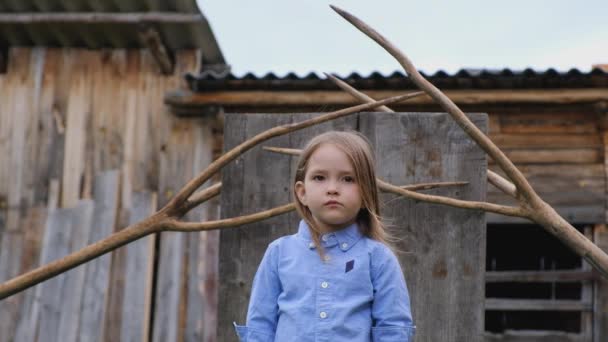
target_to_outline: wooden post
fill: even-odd
[[[593,325],[594,327],[594,336],[593,341],[596,342],[608,341],[608,281],[600,276],[595,284],[593,305],[594,319]],[[594,226],[594,241],[603,251],[608,251],[608,230],[605,224],[599,224]]]

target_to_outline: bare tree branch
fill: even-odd
[[[351,95],[355,98],[365,103],[375,102],[375,100],[371,97],[362,92],[359,91],[345,82],[332,75],[328,73],[324,73],[327,77],[339,87],[347,93]],[[488,181],[502,191],[508,195],[516,198],[516,189],[514,185],[510,182],[491,170],[487,170]],[[382,106],[376,109],[385,112],[395,112],[387,106]]]
[[[184,207],[187,212],[200,204],[205,202],[210,199],[220,194],[221,190],[222,183],[218,182],[192,195],[185,203]]]
[[[508,195],[514,198],[517,198],[517,190],[515,186],[510,182],[491,170],[487,169],[487,178],[490,183],[503,192]]]
[[[190,232],[211,230],[236,227],[247,224],[263,220],[295,210],[295,203],[290,203],[284,205],[263,211],[248,215],[241,216],[233,218],[212,221],[202,222],[184,222],[172,219],[173,220],[168,220],[167,225],[164,229],[166,231],[171,231]]]
[[[421,183],[400,186],[401,188],[413,191],[420,190],[426,190],[443,187],[458,186],[469,184],[469,182],[463,181],[457,182],[443,182]],[[285,148],[273,147],[264,146],[263,149],[268,151],[282,154],[293,155],[297,156],[301,153],[300,149]]]
[[[378,106],[395,103],[420,96],[422,92],[413,93],[389,98],[370,104],[365,104],[352,107],[321,115],[301,122],[274,127],[266,131],[260,133],[235,147],[210,164],[205,170],[196,177],[190,181],[181,189],[161,211],[167,212],[169,217],[184,210],[182,207],[186,199],[220,169],[243,153],[260,143],[274,137],[282,135],[317,124],[335,119],[358,112],[374,108]]]
[[[568,246],[573,251],[582,257],[602,273],[604,277],[608,278],[608,255],[566,221],[549,205],[540,198],[523,175],[500,149],[480,130],[466,116],[450,99],[421,75],[406,55],[379,33],[355,16],[335,6],[331,6],[336,12],[358,29],[380,45],[400,63],[411,80],[415,84],[437,102],[445,111],[451,115],[458,124],[499,166],[513,183],[517,190],[517,198],[521,210],[525,216],[538,223]]]
[[[405,186],[399,187],[383,181],[377,178],[376,180],[380,190],[393,193],[417,200],[430,203],[446,205],[460,208],[480,210],[511,216],[522,217],[527,218],[524,211],[520,208],[500,205],[486,202],[482,202],[462,200],[442,196],[423,194],[413,191],[409,188],[425,187],[421,184],[416,184],[409,186]],[[264,147],[264,149],[270,151],[278,153],[283,153],[291,155],[299,155],[302,151],[298,149],[293,149],[270,147]],[[449,184],[454,186],[454,183]]]
[[[251,138],[232,149],[209,165],[206,170],[190,181],[163,208],[153,215],[141,221],[66,256],[6,281],[0,285],[0,300],[17,293],[115,249],[152,233],[174,228],[178,219],[199,203],[219,193],[220,185],[214,185],[192,196],[196,190],[225,165],[257,144],[273,137],[285,134],[320,123],[379,106],[406,100],[421,95],[423,92],[418,92],[384,99],[375,103],[359,105],[320,115],[314,118],[297,123],[274,127]],[[213,225],[220,227],[226,227],[231,222],[237,224],[241,223],[243,218],[235,218],[231,220],[222,220],[207,224],[205,229],[215,229]]]

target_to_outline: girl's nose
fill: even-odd
[[[338,188],[336,182],[330,181],[328,184],[327,193],[330,194],[334,194],[338,193]]]

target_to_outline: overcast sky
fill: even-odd
[[[399,65],[382,49],[330,9],[328,5],[333,4],[350,12],[365,21],[394,43],[411,58],[418,69],[431,73],[441,69],[452,73],[462,68],[501,68],[545,70],[552,67],[562,71],[575,67],[587,72],[593,64],[608,63],[608,0],[563,1],[559,0],[535,1],[428,0],[424,1],[396,0],[337,0],[333,1],[311,0],[197,0],[202,11],[209,21],[226,59],[235,74],[240,75],[250,71],[260,76],[271,71],[281,75],[293,71],[302,76],[310,72],[336,72],[342,76],[354,71],[367,75],[373,71],[389,73],[400,69]]]

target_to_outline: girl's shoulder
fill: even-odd
[[[368,237],[361,237],[366,246],[366,248],[370,257],[372,264],[383,264],[387,262],[394,262],[398,259],[396,255],[392,249],[388,246],[382,242],[373,239]]]

